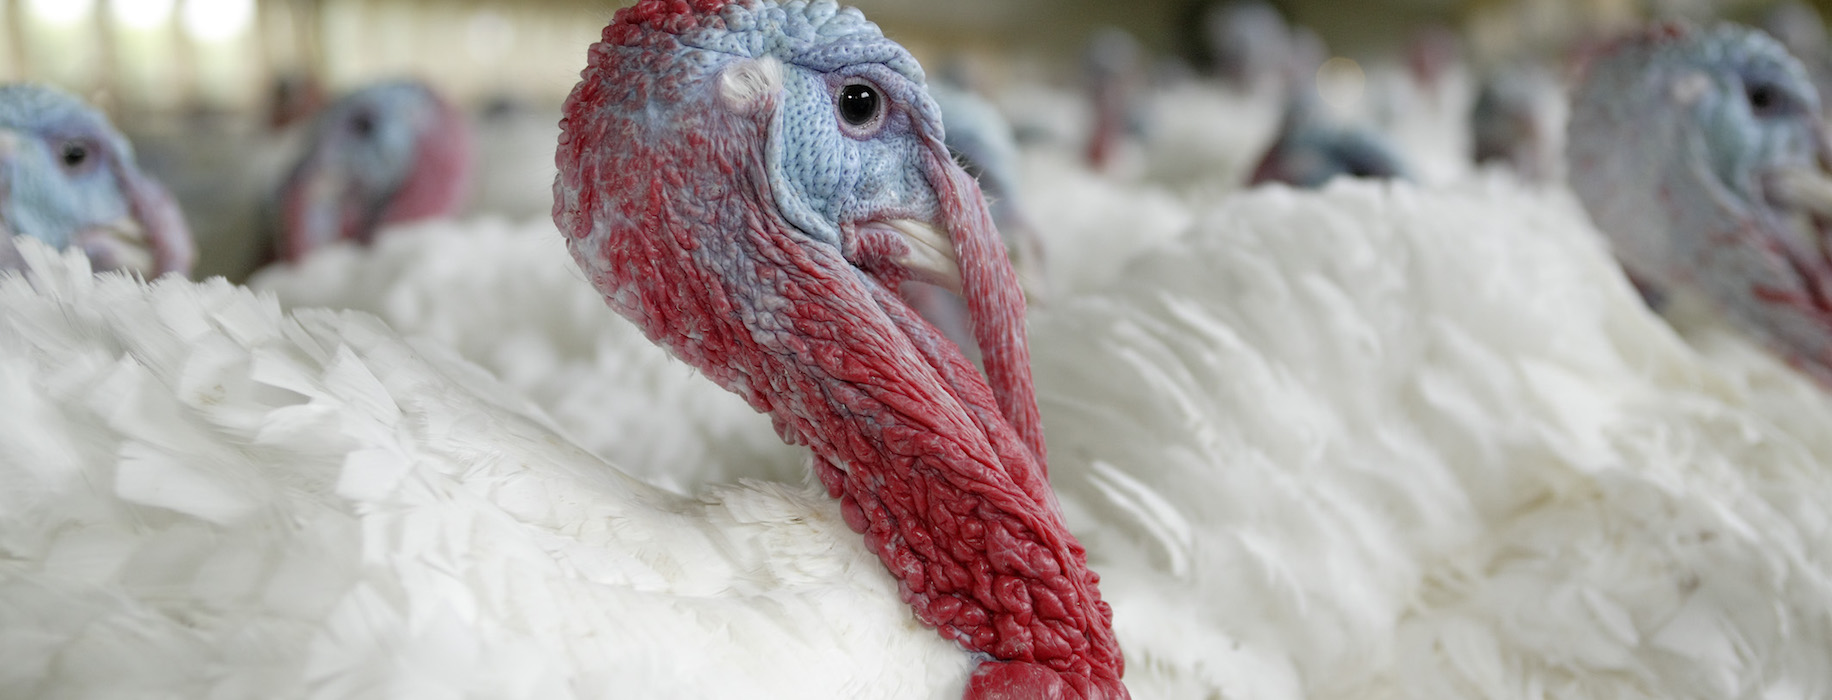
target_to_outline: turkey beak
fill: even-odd
[[[1822,132],[1818,141],[1816,164],[1812,167],[1799,167],[1783,169],[1777,172],[1771,184],[1773,196],[1778,204],[1801,211],[1823,226],[1825,222],[1832,221],[1832,173],[1832,138]]]
[[[939,219],[952,243],[961,297],[966,303],[974,341],[981,350],[986,376],[1006,420],[1014,427],[1041,465],[1044,459],[1044,447],[1031,376],[1025,322],[1025,302],[1018,279],[977,181],[956,163],[939,138],[931,137],[924,171],[938,201]]]
[[[108,224],[80,232],[73,241],[81,248],[97,270],[113,270],[132,271],[144,277],[154,276],[158,268],[155,254],[144,228],[130,216]]]
[[[940,228],[930,223],[912,219],[899,219],[881,222],[901,237],[909,249],[896,262],[911,273],[913,279],[945,288],[957,295],[963,295],[962,272],[957,254],[956,229],[973,228],[958,222]],[[1048,297],[1048,285],[1044,265],[1041,237],[1024,216],[1014,215],[1007,229],[993,229],[993,234],[1009,257],[1023,296],[1032,303]],[[986,207],[982,202],[971,206]],[[980,235],[976,228],[971,235]]]
[[[882,225],[895,232],[906,243],[907,251],[895,261],[911,273],[913,279],[945,288],[959,295],[963,290],[961,273],[955,251],[955,245],[949,231],[919,220],[911,219],[886,220]]]

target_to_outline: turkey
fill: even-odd
[[[1294,31],[1286,69],[1287,85],[1284,112],[1273,140],[1260,157],[1247,182],[1249,186],[1277,182],[1303,188],[1317,188],[1338,177],[1385,179],[1410,179],[1412,169],[1386,136],[1364,125],[1346,119],[1323,100],[1318,83],[1320,68],[1328,54],[1320,38],[1308,30]]]
[[[54,247],[82,250],[98,269],[125,269],[153,276],[169,272],[186,273],[194,262],[195,250],[183,215],[161,183],[139,171],[131,144],[101,114],[73,96],[52,88],[31,84],[0,85],[0,270],[23,265],[15,244],[17,237],[36,239]]]
[[[1821,244],[1823,222],[1832,216],[1832,186],[1823,169],[1832,158],[1820,126],[1820,99],[1802,66],[1767,35],[1728,25],[1706,29],[1666,24],[1620,43],[1590,66],[1588,78],[1575,94],[1567,153],[1570,180],[1631,277],[1674,304],[1708,307],[1822,383],[1832,385],[1832,301],[1832,267]]]
[[[1030,353],[1048,453],[1021,429],[996,350],[978,400],[952,398],[973,369],[938,375],[928,397],[897,404],[937,425],[977,426],[999,456],[1045,464],[1066,524],[1088,547],[1125,661],[1125,686],[1142,697],[1738,697],[1826,690],[1832,543],[1827,400],[1784,367],[1733,345],[1690,348],[1639,304],[1574,197],[1495,176],[1440,187],[1343,181],[1311,193],[1273,186],[1206,204],[1182,235],[1134,258],[1118,279],[1034,313]],[[920,536],[865,545],[844,530],[904,493],[892,482],[861,499],[845,480],[876,473],[871,441],[843,465],[816,462],[821,485],[718,484],[687,498],[649,487],[573,447],[535,404],[434,342],[406,341],[366,314],[295,311],[225,284],[92,277],[82,261],[27,244],[28,277],[0,277],[0,398],[20,420],[0,426],[0,602],[9,656],[0,694],[340,695],[958,697],[984,659],[921,625],[900,599],[921,595],[872,559],[884,549],[938,542]],[[761,407],[827,461],[835,434],[796,412],[891,393],[877,367],[820,349],[925,335],[911,315],[847,316],[845,334],[810,318],[835,296],[796,295],[816,278],[871,289],[879,311],[899,303],[877,276],[912,262],[974,294],[990,262],[1002,297],[1017,297],[981,207],[940,208],[945,222],[974,215],[953,268],[910,247],[845,245],[863,226],[778,240],[790,203],[826,193],[837,211],[856,211],[864,191],[732,186],[716,172],[769,179],[768,167],[719,167],[754,150],[722,137],[709,152],[636,139],[582,168],[563,155],[560,225],[592,288],[682,357]],[[833,4],[743,2],[683,15],[686,4],[650,1],[619,15],[593,62],[769,26],[809,41],[836,35],[891,56],[851,80],[816,80],[806,64],[741,52],[795,42],[717,41],[729,54],[686,64],[720,79],[663,82],[676,92],[582,88],[569,115],[562,146],[588,152],[618,98],[712,100],[690,118],[641,122],[646,130],[723,127],[862,149],[916,134],[915,173],[901,184],[971,193],[971,181],[948,165],[906,58]],[[772,363],[810,357],[826,375],[867,377],[796,395],[806,376],[717,362],[768,342],[782,344]],[[686,235],[683,220],[722,216],[756,192],[778,205],[723,235]],[[632,188],[589,187],[583,174],[635,177],[618,154],[671,158]],[[792,272],[733,251],[753,245],[802,266]],[[821,496],[838,480],[851,505]],[[933,368],[919,353],[897,371]],[[723,298],[730,313],[698,313]]]
[[[1562,157],[1567,107],[1564,87],[1547,70],[1525,61],[1500,66],[1488,73],[1481,81],[1469,114],[1473,161],[1478,165],[1497,164],[1511,168],[1528,180],[1555,182],[1562,181]]]
[[[278,259],[293,262],[331,241],[350,240],[368,244],[383,225],[452,215],[462,206],[469,184],[474,149],[470,129],[463,117],[431,87],[418,81],[403,80],[373,84],[337,100],[315,119],[307,145],[281,187]]]
[[[1188,25],[1200,34],[1192,42],[1205,61],[1200,61],[1232,90],[1249,93],[1267,91],[1279,93],[1287,86],[1287,70],[1292,60],[1291,29],[1279,11],[1271,5],[1257,0],[1232,0],[1204,6],[1194,10],[1199,20]]]
[[[148,169],[170,186],[191,220],[199,243],[198,277],[221,275],[237,283],[278,259],[296,260],[332,239],[370,240],[380,224],[416,221],[456,214],[471,200],[470,178],[474,155],[472,126],[428,84],[412,80],[390,80],[359,87],[300,123],[281,129],[216,118],[184,121],[177,126],[141,125],[136,135]],[[524,166],[531,137],[551,141],[552,127],[534,128],[512,119],[491,123],[506,137],[484,149],[501,171],[551,177],[551,163],[545,171]],[[529,199],[524,188],[504,188],[489,200],[490,205]],[[532,208],[523,203],[512,211],[523,215]]]
[[[380,688],[388,696],[423,688],[482,688],[543,697],[567,689],[652,695],[689,683],[692,695],[857,696],[860,690],[918,695],[1127,697],[1109,610],[1048,489],[1016,281],[975,183],[950,159],[919,66],[858,13],[829,3],[683,3],[652,0],[618,12],[568,102],[559,148],[555,218],[588,282],[655,341],[770,416],[782,437],[810,448],[830,506],[802,490],[746,486],[730,511],[646,487],[580,452],[529,415],[533,407],[436,346],[410,348],[370,317],[319,312],[283,317],[274,305],[220,282],[139,287],[117,277],[88,285],[41,256],[35,276],[6,280],[10,377],[25,385],[6,394],[45,421],[5,437],[71,471],[24,459],[33,481],[7,511],[9,549],[32,552],[7,570],[6,629],[30,631],[36,662],[20,681],[28,689],[164,688],[176,695]],[[913,275],[962,291],[988,368],[987,379],[895,296],[895,285]],[[97,617],[149,628],[120,659],[220,659],[68,673]],[[98,568],[64,569],[63,531],[125,553],[232,538],[248,547],[210,547],[203,558],[150,554],[121,561],[124,580]],[[157,570],[204,585],[171,592],[218,608],[170,619],[138,584]],[[104,337],[54,385],[35,381],[49,346]],[[213,573],[230,551],[259,556],[222,580]],[[848,649],[905,663],[890,673]],[[675,646],[642,631],[651,624],[678,636]],[[97,478],[120,488],[61,490]],[[585,511],[538,497],[576,495]],[[479,550],[443,538],[473,532]],[[851,163],[844,172],[808,167],[814,163]],[[834,540],[839,523],[865,534]],[[515,560],[557,556],[531,570]],[[104,399],[144,395],[154,406]],[[829,633],[794,625],[804,614]]]

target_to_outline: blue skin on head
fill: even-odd
[[[1803,177],[1825,178],[1819,167],[1827,151],[1820,129],[1818,97],[1803,68],[1767,35],[1725,24],[1707,29],[1667,25],[1619,45],[1597,60],[1575,96],[1568,149],[1573,187],[1631,275],[1658,291],[1693,290],[1709,300],[1734,321],[1825,383],[1832,384],[1832,270],[1821,248],[1821,235],[1796,224],[1810,206],[1824,220],[1826,203],[1813,204],[1784,183]]]
[[[1229,2],[1210,7],[1203,12],[1201,22],[1203,46],[1211,55],[1214,69],[1237,88],[1249,89],[1262,82],[1276,80],[1288,58],[1290,29],[1277,9],[1263,2]]]
[[[725,28],[696,28],[678,38],[684,46],[711,52],[693,59],[709,74],[742,59],[774,58],[782,63],[782,87],[766,150],[766,164],[779,213],[802,232],[837,248],[842,246],[841,228],[892,217],[933,220],[938,204],[924,176],[922,160],[930,150],[913,119],[922,122],[921,131],[938,138],[943,135],[938,108],[924,91],[925,75],[913,57],[852,8],[838,8],[831,3],[793,3],[748,7],[735,3],[724,10]],[[857,83],[877,92],[882,118],[860,128],[831,117],[844,88]]]
[[[1472,132],[1473,159],[1476,163],[1503,162],[1532,178],[1545,177],[1543,160],[1550,127],[1543,123],[1537,103],[1541,95],[1550,92],[1550,78],[1525,63],[1507,66],[1483,78],[1470,113]]]
[[[69,94],[35,84],[0,85],[0,227],[12,234],[38,239],[56,248],[68,247],[86,232],[120,225],[131,218],[131,204],[110,164],[119,161],[132,162],[132,148],[101,114]]]
[[[1029,373],[1022,299],[975,182],[949,159],[937,105],[923,91],[924,76],[911,57],[857,13],[828,2],[682,2],[654,0],[622,10],[594,47],[582,80],[567,100],[556,152],[555,220],[578,264],[611,305],[679,357],[770,415],[784,440],[813,449],[815,472],[851,526],[905,586],[903,596],[924,623],[986,657],[969,681],[968,697],[1124,696],[1123,662],[1093,576],[1048,491],[1045,451]],[[984,376],[893,293],[910,278],[952,282],[968,301],[974,339],[985,349]],[[1011,547],[970,537],[944,548],[956,530],[921,503],[972,503],[971,518],[1035,543],[1033,557],[1053,559],[1050,576],[1035,576],[998,558]],[[977,566],[1062,602],[1024,615],[1009,613],[960,572]]]
[[[404,179],[412,164],[421,124],[431,118],[435,104],[429,91],[420,83],[401,81],[375,85],[349,95],[332,105],[315,125],[314,142],[325,149],[330,162],[325,165],[337,168],[357,180],[363,190],[381,196]]]
[[[1715,206],[1727,200],[1738,203],[1741,215],[1766,216],[1765,176],[1782,168],[1811,169],[1820,150],[1817,119],[1819,100],[1803,69],[1772,38],[1740,27],[1728,26],[1690,30],[1686,38],[1634,42],[1623,46],[1594,64],[1575,97],[1569,150],[1574,183],[1601,228],[1611,235],[1630,270],[1660,283],[1689,264],[1684,261],[1707,237],[1668,235],[1732,215]]]
[[[1711,93],[1718,99],[1702,99],[1696,104],[1697,118],[1705,126],[1709,141],[1719,147],[1713,150],[1712,165],[1720,178],[1745,194],[1755,194],[1755,177],[1766,167],[1787,164],[1812,167],[1819,139],[1816,129],[1820,107],[1818,95],[1800,64],[1784,54],[1772,50],[1779,47],[1768,41],[1746,41],[1758,35],[1752,33],[1740,38],[1731,36],[1709,45],[1715,54],[1703,65],[1714,69],[1718,89]]]
[[[438,109],[436,99],[424,85],[413,81],[393,81],[370,86],[342,98],[327,109],[314,124],[310,150],[291,174],[286,188],[298,187],[309,172],[332,175],[343,179],[337,191],[366,216],[365,228],[370,228],[414,167],[420,136]],[[328,227],[315,231],[340,231],[342,222],[328,222]],[[328,207],[320,210],[326,215],[343,213],[342,208]]]

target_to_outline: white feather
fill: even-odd
[[[1163,631],[1122,634],[1131,669],[1189,669],[1178,628],[1226,631],[1249,657],[1288,663],[1303,694],[1313,697],[1710,697],[1831,692],[1832,528],[1827,528],[1832,486],[1825,431],[1832,407],[1807,381],[1755,353],[1694,350],[1640,305],[1571,196],[1491,177],[1439,188],[1344,182],[1315,194],[1272,188],[1231,198],[1201,213],[1193,230],[1134,260],[1114,286],[1041,309],[1032,320],[1033,363],[1050,446],[1052,480],[1125,629]]]
[[[650,483],[685,493],[703,484],[733,481],[740,476],[794,482],[805,474],[805,452],[784,445],[771,429],[769,419],[644,338],[638,329],[609,311],[603,299],[583,278],[550,221],[513,224],[485,217],[467,222],[431,222],[389,231],[371,247],[332,246],[294,267],[271,267],[250,282],[255,288],[273,293],[289,308],[318,306],[372,312],[425,348],[447,348],[485,368],[533,402],[572,440]]]
[[[369,315],[310,311],[288,316],[243,288],[170,279],[146,286],[117,275],[90,280],[85,262],[33,246],[30,277],[0,279],[0,377],[7,377],[0,471],[10,486],[0,524],[0,647],[11,652],[0,695],[199,697],[331,696],[336,697],[783,697],[958,696],[971,662],[956,646],[915,622],[890,579],[817,486],[728,485],[689,499],[647,487],[577,448],[534,417],[513,409],[527,402],[449,353],[422,353]],[[180,346],[218,354],[216,366],[266,367],[245,381],[225,383],[213,401],[173,401],[186,364],[158,361]],[[23,458],[72,455],[55,468]]]
[[[1205,208],[1111,284],[1038,310],[1030,325],[1055,487],[1111,602],[1136,697],[1816,697],[1832,689],[1832,529],[1827,400],[1804,380],[1728,335],[1693,328],[1691,345],[1641,307],[1570,196],[1489,178],[1441,188],[1344,182],[1317,194],[1265,188]],[[383,312],[425,324],[411,342],[366,314],[293,311],[226,285],[91,278],[83,262],[32,249],[34,277],[0,281],[0,398],[10,419],[0,431],[0,647],[9,653],[0,694],[128,690],[181,696],[358,695],[841,697],[957,695],[971,660],[912,619],[888,578],[816,487],[725,481],[746,471],[736,452],[689,451],[704,429],[691,403],[612,387],[666,367],[710,388],[674,363],[645,364],[617,347],[645,347],[566,266],[552,233],[384,236],[374,262],[414,280],[449,275],[447,287],[373,277],[352,265],[298,270],[351,281],[339,294],[377,284]],[[567,440],[615,417],[655,427],[591,449],[705,457],[678,483],[693,499],[644,485]],[[567,393],[516,362],[521,357],[629,404],[584,417],[558,409]],[[187,477],[137,503],[117,496],[124,454]]]

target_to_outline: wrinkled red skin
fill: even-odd
[[[925,173],[943,204],[938,219],[954,235],[976,339],[986,348],[990,387],[954,345],[905,305],[895,288],[903,273],[887,269],[888,250],[841,250],[796,230],[775,210],[762,152],[775,110],[773,95],[753,110],[735,109],[721,101],[716,66],[684,62],[675,34],[722,20],[713,13],[723,2],[648,1],[619,12],[566,105],[557,160],[555,219],[578,263],[609,303],[655,341],[771,416],[781,437],[814,451],[817,475],[895,578],[917,617],[967,648],[991,656],[969,680],[968,698],[1124,698],[1123,662],[1084,550],[1067,531],[1044,474],[1041,430],[1030,382],[1021,296],[976,184],[953,163],[933,133]]]

